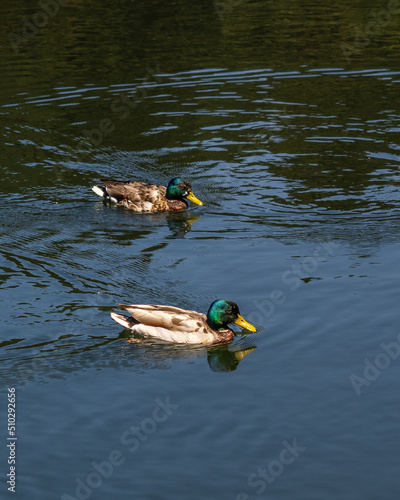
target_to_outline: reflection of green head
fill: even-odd
[[[229,372],[235,370],[241,361],[250,353],[256,349],[255,346],[240,350],[234,351],[229,351],[225,344],[223,348],[220,347],[215,349],[209,349],[208,352],[208,357],[207,355],[209,365],[212,371],[219,372]]]
[[[254,332],[256,331],[255,327],[246,322],[240,314],[239,309],[236,303],[222,299],[218,299],[211,304],[207,314],[207,321],[210,327],[215,330],[226,329],[228,324],[233,323],[237,324],[249,330]]]
[[[181,200],[188,195],[192,188],[190,184],[187,180],[183,179],[177,177],[171,180],[168,184],[166,194],[166,198],[169,200]]]

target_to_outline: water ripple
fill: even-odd
[[[206,310],[213,296],[213,284],[195,284],[185,250],[188,243],[201,264],[206,242],[227,247],[214,260],[224,262],[232,244],[261,246],[272,237],[285,245],[335,236],[344,246],[357,239],[363,245],[372,233],[376,241],[395,241],[400,214],[398,137],[400,116],[393,104],[398,99],[394,84],[400,73],[378,68],[357,71],[329,68],[276,71],[266,68],[243,71],[214,68],[202,70],[154,74],[152,78],[104,85],[66,86],[17,94],[0,108],[2,115],[8,117],[2,133],[9,152],[9,164],[1,167],[4,207],[2,211],[2,300],[8,336],[0,346],[6,359],[22,359],[30,352],[53,357],[96,349],[116,339],[114,330],[110,327],[108,313],[120,300],[173,303]],[[97,177],[131,178],[165,184],[176,175],[186,176],[205,205],[204,209],[193,208],[178,217],[162,215],[139,216],[117,208],[103,205],[90,189]],[[367,114],[358,95],[370,102]],[[107,119],[110,133],[99,130]],[[140,98],[134,107],[132,99],[139,94]]]

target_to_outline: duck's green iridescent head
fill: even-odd
[[[182,200],[184,197],[195,203],[199,205],[204,205],[201,201],[194,196],[191,185],[186,179],[182,179],[177,177],[173,179],[169,182],[167,187],[166,196],[167,200]]]
[[[240,315],[239,308],[236,303],[223,299],[218,299],[211,304],[207,314],[207,321],[210,327],[216,330],[227,329],[228,324],[234,323],[252,332],[256,332],[256,328],[252,325],[244,320],[244,318]]]

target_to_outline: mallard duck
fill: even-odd
[[[100,179],[104,186],[93,186],[93,191],[104,199],[138,212],[178,212],[186,210],[188,205],[186,198],[196,204],[203,205],[201,201],[195,197],[192,191],[191,184],[186,180],[178,177],[171,180],[166,188],[160,185],[146,184],[134,181],[119,181],[111,179]]]
[[[235,333],[226,325],[234,323],[254,333],[257,329],[243,319],[236,303],[220,298],[212,303],[206,315],[198,312],[165,305],[134,305],[118,304],[133,315],[129,317],[111,311],[111,317],[122,326],[133,331],[142,336],[156,338],[169,342],[189,344],[213,344],[232,341]]]

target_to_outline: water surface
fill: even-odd
[[[32,37],[23,31],[25,20],[37,21],[38,5],[3,1],[0,12],[8,34],[0,49],[4,76],[0,85],[1,169],[1,328],[0,348],[2,445],[0,467],[2,495],[7,495],[6,403],[7,387],[17,388],[17,498],[60,498],[217,499],[282,498],[370,500],[398,498],[399,429],[397,392],[399,375],[398,293],[400,128],[398,14],[374,3],[352,6],[339,0],[327,7],[313,2],[173,2],[75,2],[64,4]],[[242,315],[259,329],[254,335],[239,331],[231,345],[209,348],[126,342],[127,334],[108,315],[121,302],[165,303],[205,312],[212,301],[222,296],[239,303]],[[192,206],[185,214],[137,214],[104,205],[89,188],[101,176],[165,184],[176,175],[188,177],[205,207]],[[25,41],[12,45],[9,33],[25,36]],[[378,14],[381,24],[370,34]]]

